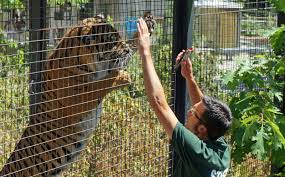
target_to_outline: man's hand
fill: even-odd
[[[186,79],[187,83],[188,92],[190,100],[191,100],[191,104],[193,105],[201,101],[203,94],[196,82],[193,75],[193,71],[191,59],[189,56],[187,59],[181,62],[181,75]],[[176,59],[176,62],[179,61],[185,51],[184,49],[183,51],[179,53]]]
[[[141,56],[144,57],[148,55],[150,55],[151,51],[150,53],[150,34],[148,30],[148,28],[145,22],[141,17],[138,21],[137,25],[138,29],[138,49]]]
[[[191,59],[188,56],[187,60],[181,62],[181,75],[186,79],[193,79],[193,72]],[[176,62],[178,62],[181,58],[182,57],[184,52],[185,52],[185,50],[181,50],[183,51],[181,52],[177,55]]]

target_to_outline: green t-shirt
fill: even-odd
[[[178,122],[173,132],[172,139],[172,145],[174,150],[177,154],[178,160],[175,171],[174,176],[177,177],[225,177],[228,171],[230,164],[230,150],[228,145],[223,137],[218,138],[215,142],[207,141],[200,140],[197,136],[187,129],[179,122]]]

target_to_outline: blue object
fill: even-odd
[[[137,24],[138,18],[136,17],[126,17],[126,30],[127,36],[128,38],[132,38],[135,32],[137,32]]]

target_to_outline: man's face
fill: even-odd
[[[200,101],[191,107],[188,111],[187,119],[186,119],[185,123],[185,127],[196,135],[201,139],[203,139],[207,138],[207,129],[203,123],[202,116],[205,110],[205,108],[202,102]]]

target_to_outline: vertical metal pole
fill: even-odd
[[[41,88],[41,72],[43,69],[43,65],[42,60],[43,62],[46,57],[45,51],[46,47],[44,39],[45,41],[45,33],[44,29],[46,25],[46,10],[47,0],[29,0],[29,30],[30,28],[29,36],[29,40],[30,42],[29,47],[30,55],[29,53],[30,73],[30,106],[30,115],[32,115],[36,113],[36,105],[41,102],[41,94],[40,96]]]
[[[277,24],[279,28],[280,26],[285,24],[285,13],[283,12],[279,12],[277,16]],[[281,110],[285,115],[285,85],[283,88],[283,94],[282,105]],[[283,81],[284,83],[285,81],[285,76],[282,76],[281,78]]]
[[[192,24],[191,17],[193,4],[194,0],[174,0],[173,21],[173,54],[172,59],[173,57],[172,64],[174,65],[177,54],[183,50],[188,48],[192,46]],[[181,74],[179,69],[173,77],[173,91],[172,95],[174,96],[174,111],[180,122],[183,123],[185,122],[185,117],[188,104],[189,104],[185,80]],[[173,173],[176,167],[177,161],[177,157],[171,148],[170,148],[172,163],[170,169],[169,167],[171,176],[173,176]]]

